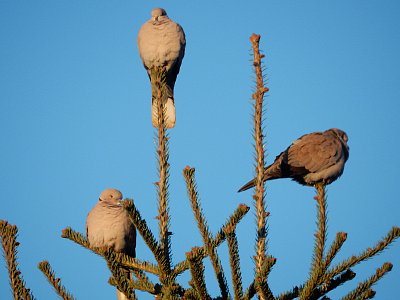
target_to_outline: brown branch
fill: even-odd
[[[315,198],[316,202],[317,200],[318,218],[317,216],[318,229],[315,235],[315,244],[314,249],[313,260],[310,272],[310,276],[300,293],[300,300],[308,300],[314,292],[314,290],[322,281],[323,276],[326,271],[324,261],[324,254],[326,238],[327,220],[327,207],[325,189],[325,184],[318,184],[315,186],[317,194]]]
[[[112,274],[119,291],[123,292],[125,296],[126,296],[128,300],[138,300],[135,294],[135,290],[136,286],[134,285],[132,280],[130,280],[129,272],[128,272],[122,268],[116,259],[116,252],[112,248],[108,248],[108,249],[104,251],[104,257],[106,260],[108,267]]]
[[[19,244],[16,239],[18,231],[17,227],[14,225],[8,224],[8,222],[4,220],[0,220],[0,236],[1,240],[8,271],[9,275],[10,283],[13,293],[14,299],[23,299],[30,300],[35,298],[30,291],[30,289],[26,288],[21,272],[18,268],[17,255],[17,248]]]
[[[392,264],[390,263],[384,263],[381,268],[376,269],[376,273],[365,281],[361,282],[356,288],[344,297],[343,296],[342,300],[354,300],[358,299],[364,295],[367,296],[371,296],[372,292],[374,294],[372,290],[370,290],[371,287],[386,274],[392,270]],[[363,297],[365,298],[363,299],[369,299],[367,298]]]
[[[327,272],[327,273],[324,277],[324,281],[328,280],[363,261],[368,259],[380,253],[384,250],[400,236],[400,227],[393,227],[385,237],[372,248],[367,249],[358,256],[353,256],[337,265]]]
[[[162,250],[158,244],[152,232],[148,226],[145,220],[141,216],[139,211],[136,207],[132,199],[124,199],[124,206],[127,211],[132,222],[135,227],[139,233],[142,237],[144,241],[149,248],[153,254],[158,264],[161,265],[161,261],[163,260],[163,254]]]
[[[201,256],[198,252],[198,248],[193,248],[191,252],[186,253],[186,256],[190,266],[190,270],[192,277],[194,287],[199,299],[203,299],[206,300],[211,298],[208,294],[205,281],[204,274],[204,266],[202,262]]]
[[[260,35],[253,34],[250,38],[253,50],[253,64],[256,76],[256,90],[252,97],[255,101],[254,126],[255,149],[256,155],[256,168],[255,193],[253,197],[255,201],[257,224],[257,235],[256,246],[255,265],[256,277],[261,278],[260,274],[262,273],[263,263],[266,258],[267,228],[267,220],[268,214],[266,210],[265,198],[264,177],[265,162],[264,159],[265,152],[264,147],[262,125],[263,103],[264,95],[268,90],[268,88],[264,86],[264,82],[262,70],[262,59],[264,55],[260,54],[259,45]],[[263,278],[263,284],[257,286],[267,288],[258,289],[258,294],[261,299],[273,299],[273,295],[267,292],[268,288],[267,278]]]
[[[346,240],[347,238],[347,233],[343,232],[338,232],[335,239],[332,243],[331,246],[328,251],[324,260],[324,269],[326,270],[331,264],[333,260],[339,251]]]
[[[331,279],[320,287],[316,288],[313,293],[310,297],[310,300],[318,299],[332,290],[343,284],[348,281],[352,280],[356,275],[352,270],[347,270],[336,277]],[[304,286],[296,287],[291,290],[280,295],[275,300],[291,300],[299,297],[300,293]]]
[[[248,212],[250,208],[244,204],[240,204],[227,221],[218,232],[215,236],[213,243],[217,249],[220,245],[224,242],[226,238],[225,232],[226,228],[232,226],[236,226]],[[189,265],[186,259],[176,265],[173,272],[176,276],[189,269]],[[203,259],[208,256],[208,254],[205,246],[199,248],[199,254]]]
[[[229,296],[229,291],[226,279],[224,273],[217,251],[216,245],[209,230],[207,223],[201,208],[195,180],[195,169],[188,166],[186,166],[183,171],[187,187],[187,191],[193,212],[200,232],[202,237],[205,248],[210,259],[220,288],[222,297],[226,300]],[[195,252],[203,253],[201,248]]]
[[[56,277],[54,272],[51,267],[48,261],[43,261],[38,264],[38,268],[42,271],[45,276],[50,284],[52,285],[56,292],[62,299],[67,300],[73,300],[74,298],[66,289],[61,283],[61,279]]]
[[[132,258],[132,257],[123,253],[116,253],[116,258],[115,258],[121,266],[126,267],[133,270],[142,270],[160,276],[160,272],[159,267],[147,261],[142,261],[136,258]]]
[[[234,291],[234,300],[242,300],[243,294],[242,277],[240,267],[240,259],[238,245],[237,237],[235,231],[235,226],[230,226],[232,227],[227,227],[225,233],[227,237],[227,242],[228,246],[230,263],[231,269],[232,279],[232,283]]]
[[[156,103],[158,123],[158,141],[157,152],[158,162],[159,180],[156,184],[158,197],[158,209],[159,231],[160,249],[163,255],[163,259],[159,263],[164,272],[169,274],[171,271],[171,256],[169,226],[170,228],[170,220],[168,202],[169,201],[168,196],[169,196],[168,189],[169,185],[168,181],[169,177],[169,164],[168,137],[166,131],[165,104],[167,95],[166,90],[166,71],[164,67],[159,67],[151,70],[152,85],[154,101]]]

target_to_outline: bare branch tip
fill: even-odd
[[[261,37],[260,35],[253,33],[250,38],[251,43],[258,43]]]
[[[251,208],[245,204],[241,203],[240,205],[239,203],[239,209],[243,211],[247,211]]]
[[[67,228],[69,227],[65,228],[62,230],[61,237],[63,238],[67,237],[68,231],[69,233],[69,228]]]
[[[393,266],[394,265],[390,262],[385,262],[382,267],[382,268],[384,272],[388,272],[392,270]]]

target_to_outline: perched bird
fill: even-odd
[[[345,163],[349,156],[349,148],[347,144],[348,138],[347,134],[343,131],[337,128],[333,128],[322,132],[316,132],[304,135],[292,143],[287,149],[277,156],[274,162],[264,170],[264,181],[282,178],[291,178],[295,181],[303,185],[312,186],[317,183],[329,184],[341,176],[344,170]],[[244,191],[255,186],[255,178],[240,188],[238,192]]]
[[[123,253],[135,258],[136,238],[136,230],[129,218],[127,211],[121,204],[122,194],[119,190],[113,189],[106,189],[101,194],[99,200],[92,210],[89,213],[87,217],[86,224],[87,236],[90,246],[95,247],[112,247],[115,251]],[[117,289],[117,300],[127,300],[126,296]],[[126,277],[130,278],[129,270]]]
[[[166,74],[166,94],[165,98],[167,103],[164,103],[166,114],[166,127],[171,128],[175,126],[176,120],[174,98],[174,87],[184,55],[186,42],[184,32],[181,26],[170,19],[164,9],[160,8],[154,8],[151,13],[151,19],[144,24],[139,31],[138,36],[138,45],[140,56],[144,66],[148,73],[151,83],[156,79],[152,77],[151,71],[155,68],[160,67],[165,68]],[[153,88],[152,95],[152,123],[154,127],[158,127],[157,109],[156,96]]]

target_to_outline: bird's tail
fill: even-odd
[[[253,179],[241,187],[238,191],[238,192],[242,192],[247,190],[255,186],[256,184],[256,179]],[[264,176],[263,180],[264,182],[268,180],[278,179],[276,178],[278,177],[273,177],[271,176],[267,173],[265,173]]]
[[[116,291],[117,293],[117,300],[127,300],[129,299],[125,296],[126,295],[117,289]]]
[[[251,188],[255,186],[255,179],[254,179],[250,181],[241,187],[238,191],[238,192],[242,192]]]
[[[165,68],[157,68],[150,71],[150,78],[152,86],[152,123],[155,128],[159,128],[158,113],[158,101],[163,101],[164,105],[165,127],[167,128],[171,128],[175,127],[176,119],[175,107],[174,100],[174,88],[173,84],[169,83],[167,74]],[[156,86],[161,83],[161,88]]]
[[[268,180],[272,180],[280,178],[282,174],[281,170],[279,165],[275,163],[265,168],[267,169],[264,170],[264,175],[263,180],[264,182]],[[242,192],[251,188],[255,186],[256,182],[255,183],[256,179],[254,177],[254,179],[248,182],[238,190],[238,192]]]
[[[175,126],[176,120],[176,115],[175,108],[174,99],[170,97],[168,97],[166,102],[164,106],[165,126],[167,128],[172,128]],[[152,122],[153,126],[157,128],[159,127],[158,116],[158,105],[157,101],[153,98],[152,105]]]

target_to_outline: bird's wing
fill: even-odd
[[[151,51],[155,51],[151,48],[155,48],[155,44],[151,47],[150,42],[151,44],[152,39],[147,38],[151,35],[152,30],[152,26],[153,26],[149,20],[148,22],[144,23],[140,29],[138,33],[137,43],[138,45],[139,54],[145,68],[148,69],[145,58],[148,56],[148,52]]]
[[[130,229],[128,233],[125,237],[126,250],[125,248],[124,251],[127,255],[128,255],[134,258],[136,257],[136,230],[133,224],[131,224],[130,227]]]
[[[341,159],[342,155],[342,145],[339,140],[332,135],[331,135],[318,132],[309,134],[303,136],[297,140],[289,147],[288,156],[288,164],[292,167],[305,168],[310,172],[317,172],[333,165]]]
[[[176,57],[170,67],[168,71],[167,82],[168,86],[173,90],[177,76],[180,70],[181,64],[185,54],[186,41],[184,32],[182,28],[179,24],[174,23],[171,27],[172,34],[171,35],[171,50],[173,50],[173,56],[170,58]],[[180,43],[172,42],[172,38]],[[170,55],[167,55],[168,59]]]

